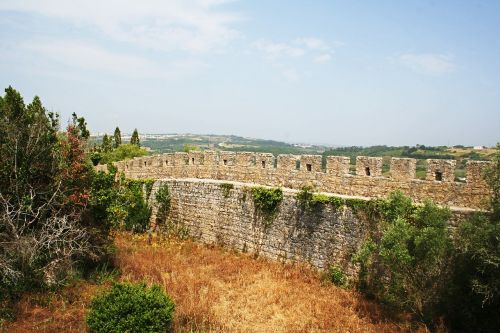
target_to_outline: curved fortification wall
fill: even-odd
[[[171,198],[171,204],[168,216],[163,223],[167,225],[166,229],[170,232],[183,234],[204,243],[214,244],[285,262],[298,262],[307,263],[319,269],[325,269],[332,265],[340,266],[347,275],[354,277],[358,269],[351,259],[366,238],[370,228],[369,223],[360,217],[351,209],[346,207],[336,209],[330,205],[323,205],[313,210],[303,209],[296,198],[296,191],[288,189],[283,191],[283,198],[275,215],[266,225],[264,216],[256,209],[250,188],[244,183],[231,182],[231,190],[223,186],[229,184],[219,180],[193,179],[166,179],[155,182],[152,193],[153,198],[160,185],[168,185]],[[153,222],[156,215],[156,206],[153,205]]]
[[[450,206],[454,212],[449,226],[455,225],[474,209],[481,209],[489,196],[489,189],[483,178],[483,173],[489,162],[470,161],[467,165],[467,177],[465,182],[454,182],[455,160],[427,160],[427,176],[425,180],[416,179],[416,159],[392,158],[390,168],[390,177],[382,177],[382,158],[372,157],[358,157],[356,161],[356,174],[349,174],[349,157],[329,156],[326,161],[326,168],[322,169],[322,155],[279,155],[276,159],[272,154],[223,152],[196,152],[167,154],[137,158],[133,160],[117,162],[115,166],[129,178],[157,178],[153,188],[153,194],[162,183],[168,185],[171,197],[171,208],[164,222],[171,231],[179,230],[193,238],[205,243],[215,243],[279,260],[305,262],[322,270],[333,264],[340,266],[350,277],[355,277],[359,268],[351,260],[365,240],[373,226],[353,209],[346,206],[337,210],[331,205],[324,205],[312,211],[304,210],[296,199],[296,192],[304,186],[312,186],[315,191],[326,192],[332,195],[350,196],[367,199],[377,197],[385,197],[398,188],[419,203],[429,198],[440,204]],[[250,188],[256,185],[278,186],[283,188],[284,197],[271,224],[265,224],[255,205]],[[153,208],[152,221],[156,219],[156,204]],[[107,166],[98,166],[97,170],[105,170]]]
[[[305,186],[312,186],[315,191],[351,196],[370,198],[385,197],[392,192],[399,189],[418,203],[430,198],[435,202],[452,208],[473,209],[482,209],[489,197],[489,189],[483,178],[483,172],[490,162],[476,161],[468,161],[466,169],[466,182],[454,182],[455,160],[427,159],[427,175],[425,180],[416,179],[416,160],[408,158],[391,158],[389,177],[382,176],[382,158],[358,156],[356,160],[356,174],[349,174],[349,157],[329,156],[326,160],[326,168],[322,169],[322,155],[278,155],[276,159],[271,153],[229,152],[205,151],[207,152],[173,153],[137,158],[131,160],[118,162],[114,165],[129,178],[180,179],[194,178],[233,181],[294,189],[299,189]]]

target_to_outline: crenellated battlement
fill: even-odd
[[[327,156],[326,161],[326,168],[322,169],[322,155],[279,155],[275,158],[271,153],[212,151],[205,152],[173,153],[136,158],[132,160],[116,162],[115,166],[129,178],[152,178],[156,179],[173,178],[177,179],[188,178],[210,179],[245,182],[271,186],[278,186],[296,189],[311,185],[316,191],[334,193],[342,195],[369,197],[383,197],[399,189],[419,203],[429,198],[440,204],[455,207],[477,209],[483,208],[490,193],[482,175],[490,163],[482,161],[469,161],[466,167],[466,182],[455,182],[454,173],[457,161],[428,159],[426,180],[416,179],[416,160],[409,158],[392,158],[390,165],[390,176],[382,176],[382,158],[361,156],[356,157],[356,174],[349,174],[350,161],[348,157],[338,156]]]

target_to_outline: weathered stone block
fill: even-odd
[[[380,177],[382,174],[382,169],[383,159],[380,157],[376,157],[358,156],[356,159],[356,175],[363,176]]]
[[[255,153],[251,152],[237,152],[235,156],[235,161],[236,165],[244,167],[248,167],[256,165],[255,164]]]
[[[430,181],[453,182],[455,178],[455,174],[456,160],[431,159],[427,159],[427,170],[426,179]]]
[[[322,170],[321,166],[322,162],[322,156],[320,155],[301,155],[300,158],[300,170],[306,172],[321,172]]]
[[[204,153],[202,152],[189,152],[188,155],[188,161],[189,165],[203,165],[204,163]]]
[[[219,166],[234,166],[235,164],[236,157],[236,153],[234,152],[221,151],[219,154]]]
[[[189,164],[189,157],[187,153],[183,152],[177,152],[175,153],[174,154],[174,165],[177,166],[185,166]]]
[[[328,156],[326,160],[326,172],[331,175],[337,176],[341,176],[348,175],[349,173],[350,162],[350,158],[345,156]]]
[[[282,155],[278,155],[277,164],[277,168],[283,170],[296,170],[297,162],[298,158],[296,155],[288,154],[280,154]]]
[[[411,158],[392,158],[391,161],[390,168],[391,178],[398,180],[408,180],[415,179],[416,175],[416,160]]]
[[[273,169],[274,167],[274,155],[270,153],[256,153],[255,156],[255,165],[257,168],[268,169]]]
[[[466,165],[466,180],[468,184],[480,186],[487,186],[484,178],[487,168],[491,167],[492,163],[485,161],[468,161]]]
[[[207,166],[213,166],[218,165],[218,159],[217,152],[213,151],[205,151],[204,154],[204,165]]]

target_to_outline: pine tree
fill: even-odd
[[[117,148],[122,143],[121,136],[121,132],[119,128],[120,127],[116,127],[116,128],[114,132],[114,147]]]
[[[112,143],[113,138],[112,137],[107,135],[108,134],[104,134],[102,141],[102,151],[105,153],[110,152],[113,148],[113,141]]]
[[[134,131],[132,135],[130,143],[135,145],[140,146],[140,142],[139,135],[137,129],[134,129]]]

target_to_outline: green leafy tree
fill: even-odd
[[[441,208],[429,201],[422,206],[414,206],[409,199],[399,192],[394,192],[388,200],[379,204],[383,220],[380,225],[381,229],[359,252],[357,258],[362,264],[361,282],[365,289],[387,303],[399,309],[410,311],[416,315],[427,324],[433,325],[439,311],[450,275],[449,267],[451,259],[451,239],[448,234],[447,222],[451,215],[449,209]]]
[[[90,132],[87,127],[87,123],[83,117],[78,117],[76,113],[72,113],[72,121],[73,125],[77,130],[80,137],[85,140],[88,140],[90,136]]]
[[[117,180],[116,168],[108,164],[109,173],[101,172],[96,173],[93,178],[90,202],[91,211],[94,219],[101,222],[103,228],[109,230],[109,228],[123,228],[129,231],[142,232],[148,229],[151,213],[151,209],[147,202],[152,185],[152,180],[137,180],[125,179],[122,174]]]
[[[184,144],[183,148],[183,152],[189,153],[190,152],[196,151],[200,151],[200,148],[198,146],[189,144]]]
[[[136,145],[130,144],[122,144],[115,149],[106,153],[101,153],[99,156],[99,161],[103,164],[107,164],[112,162],[124,160],[147,155],[148,153],[146,150]]]
[[[133,134],[132,134],[130,143],[137,146],[140,146],[140,142],[139,135],[137,129],[134,129]]]
[[[486,172],[485,177],[491,189],[490,211],[477,213],[460,225],[455,244],[457,254],[455,271],[449,303],[448,321],[451,327],[460,330],[473,330],[487,332],[496,332],[500,326],[500,189],[500,144],[497,144],[497,151],[493,161],[493,166]]]
[[[101,144],[102,152],[104,153],[108,153],[112,151],[113,149],[113,138],[111,137],[106,134],[104,134],[102,141],[102,146]]]
[[[84,150],[85,141],[88,136],[85,120],[74,115],[73,121],[63,133],[58,133],[59,127],[58,116],[45,110],[38,96],[34,98],[31,104],[25,105],[21,96],[13,87],[8,87],[0,102],[0,180],[0,298],[19,294],[22,290],[60,283],[79,259],[98,259],[100,248],[94,241],[91,224],[83,219],[88,200],[91,168],[87,161]]]
[[[115,148],[119,147],[122,143],[121,135],[121,131],[120,130],[117,126],[114,132],[114,148]]]

